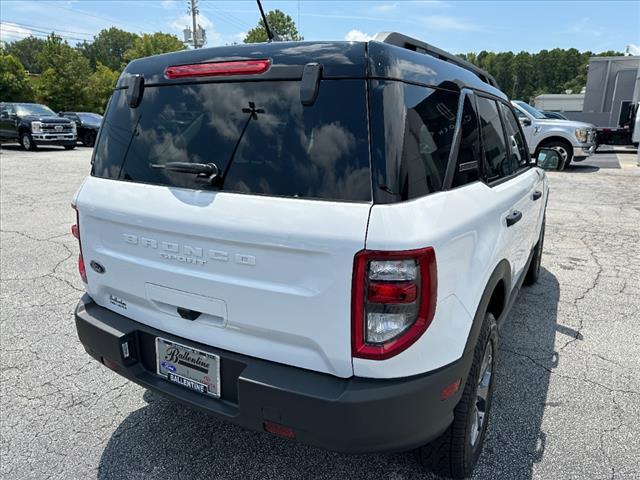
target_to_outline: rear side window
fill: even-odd
[[[390,203],[413,199],[442,190],[454,134],[458,107],[459,93],[443,89],[437,89],[413,85],[395,81],[371,81],[371,100],[372,146],[374,183],[374,195],[376,203]]]
[[[169,171],[161,168],[169,162],[215,163],[221,172],[228,168],[223,190],[240,193],[350,201],[371,201],[371,188],[366,97],[364,80],[324,80],[314,105],[305,107],[300,103],[300,81],[208,83],[146,87],[141,104],[136,109],[128,108],[125,90],[115,91],[102,127],[91,174],[100,177],[136,182],[196,189],[211,188],[206,179],[190,174]]]
[[[518,122],[511,108],[500,102],[500,107],[502,111],[507,139],[511,169],[514,172],[527,167],[529,160],[526,145],[520,130]]]
[[[466,95],[464,102],[461,123],[461,128],[460,145],[458,151],[457,165],[453,180],[452,186],[457,187],[479,180],[479,171],[482,161],[480,146],[480,139],[478,117],[472,96]]]
[[[508,156],[501,122],[498,107],[495,101],[482,97],[478,97],[478,110],[480,121],[482,142],[485,159],[485,163],[487,182],[495,181],[511,174],[511,169]]]

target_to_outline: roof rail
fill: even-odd
[[[454,64],[471,72],[478,76],[482,81],[494,87],[499,88],[497,83],[494,77],[486,71],[459,57],[436,47],[416,39],[397,32],[381,32],[376,34],[373,40],[393,45],[421,53],[425,53],[447,62]]]

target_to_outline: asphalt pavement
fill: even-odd
[[[412,454],[343,455],[298,445],[264,433],[251,432],[162,399],[127,381],[91,359],[82,348],[75,333],[73,309],[83,290],[76,268],[77,242],[68,232],[75,217],[69,201],[89,169],[90,149],[25,151],[7,145],[0,154],[1,227],[0,247],[0,478],[5,479],[280,479],[434,479],[421,473]],[[523,289],[502,332],[494,402],[487,440],[474,479],[638,479],[640,466],[640,172],[634,152],[622,151],[601,153],[564,171],[550,174],[551,195],[547,212],[547,230],[541,279],[537,285]]]

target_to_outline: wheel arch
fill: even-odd
[[[567,138],[561,135],[558,135],[557,132],[544,138],[539,141],[536,147],[536,153],[547,144],[555,141],[564,143],[569,147],[571,151],[573,156],[574,151],[574,147],[571,141]]]
[[[464,354],[465,355],[474,349],[481,331],[485,315],[488,311],[493,314],[499,324],[502,316],[505,314],[511,293],[511,266],[507,260],[503,259],[497,264],[487,282],[476,311],[465,347]]]

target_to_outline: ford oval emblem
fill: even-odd
[[[103,274],[105,272],[105,268],[99,263],[93,260],[90,263],[91,268],[97,273],[99,274]]]
[[[166,361],[162,361],[161,363],[161,367],[173,373],[177,372],[176,371],[176,367],[172,364]]]

